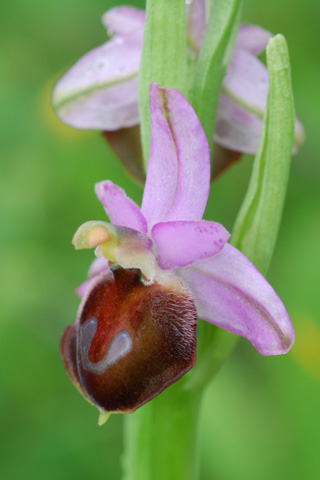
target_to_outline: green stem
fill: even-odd
[[[212,145],[212,140],[219,96],[223,79],[230,59],[234,44],[239,23],[242,0],[211,0],[208,4],[210,8],[208,14],[208,22],[195,73],[192,98],[192,103],[208,139],[209,145]]]
[[[193,391],[202,391],[208,384],[218,371],[223,363],[231,353],[239,338],[238,336],[217,327],[200,319],[198,325],[197,363],[193,370],[188,374],[186,386],[189,389]]]
[[[198,476],[198,456],[197,441],[198,419],[200,399],[200,393],[185,388],[185,381],[182,379],[150,402],[131,415],[127,415],[125,419],[125,435],[124,480],[196,480]]]
[[[149,154],[150,132],[149,87],[151,83],[155,81],[162,87],[175,88],[186,96],[188,83],[187,72],[187,54],[186,15],[185,0],[147,0],[146,9],[146,18],[143,47],[140,65],[139,78],[139,104],[141,137],[144,162],[146,168]]]

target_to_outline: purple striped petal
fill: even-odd
[[[262,126],[262,118],[247,110],[234,100],[224,93],[222,92],[220,95],[219,99],[216,124],[214,134],[214,141],[219,145],[233,151],[254,154],[256,153],[259,141],[260,134]]]
[[[240,48],[245,50],[253,54],[253,55],[257,55],[263,51],[266,47],[270,38],[273,36],[269,31],[265,30],[258,26],[249,24],[241,24],[239,28],[235,44],[235,48]]]
[[[158,255],[158,262],[160,267],[164,269],[171,269],[188,265],[196,261],[211,257],[219,253],[228,240],[230,235],[223,226],[215,222],[200,221],[198,222],[194,221],[186,222],[181,221],[179,222],[171,222],[159,223],[155,225],[152,230],[152,237],[156,244]]]
[[[262,123],[263,114],[266,106],[267,94],[269,84],[267,68],[255,57],[247,51],[237,49],[234,53],[229,65],[228,70],[223,83],[223,93],[221,93],[219,100],[216,125],[214,135],[214,140],[220,145],[232,150],[254,154],[257,149]]]
[[[148,229],[146,220],[139,208],[131,199],[126,196],[124,190],[114,184],[110,181],[103,181],[95,184],[95,192],[98,198],[101,202],[110,220],[113,225],[128,227],[146,233]]]
[[[116,130],[122,127],[129,127],[139,123],[139,117],[137,99],[138,72],[139,68],[143,35],[144,31],[123,37],[116,36],[107,42],[91,51],[85,55],[58,80],[54,87],[52,97],[52,104],[59,118],[66,124],[80,129]]]
[[[109,34],[127,35],[137,31],[143,32],[145,21],[145,11],[136,8],[131,6],[119,6],[111,9],[104,13],[102,17],[102,22],[108,31]]]
[[[214,137],[215,142],[224,147],[231,150],[251,154],[255,154],[257,150],[262,124],[264,112],[266,107],[269,84],[268,72],[266,66],[260,62],[257,58],[247,51],[236,49],[229,64],[228,70],[223,83],[223,90],[219,98],[216,123]],[[298,146],[304,141],[304,128],[296,118],[294,143],[292,152],[296,153]]]
[[[161,88],[154,82],[150,87],[150,106],[151,128],[150,154],[143,200],[141,209],[147,220],[150,228],[161,221],[198,220],[202,218],[208,197],[210,180],[210,155],[206,137],[199,121],[193,109],[178,90]]]
[[[231,332],[246,337],[262,355],[272,355],[286,353],[292,345],[294,340],[294,331],[284,306],[275,292],[265,279],[247,258],[228,243],[221,252],[212,258],[198,262],[194,265],[176,270],[177,274],[182,278],[193,291],[199,317]]]
[[[223,82],[223,90],[226,92],[230,92],[231,96],[240,99],[242,103],[244,103],[254,109],[263,115],[265,107],[269,83],[268,78],[268,72],[266,66],[253,55],[245,50],[239,49],[235,50],[228,67],[227,73]]]

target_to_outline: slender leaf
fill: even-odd
[[[277,237],[284,204],[289,173],[294,133],[294,120],[295,116],[292,90],[291,85],[290,64],[286,42],[282,35],[278,35],[269,41],[267,48],[267,61],[270,83],[268,94],[267,105],[258,150],[254,162],[252,174],[247,192],[235,224],[232,239],[232,243],[238,248],[265,274],[269,266]]]

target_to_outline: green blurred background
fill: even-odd
[[[58,351],[59,337],[65,326],[73,321],[79,303],[73,290],[85,277],[93,252],[74,252],[70,242],[75,229],[86,220],[103,218],[103,211],[93,192],[93,183],[108,178],[125,188],[129,196],[140,202],[142,191],[126,174],[97,132],[78,132],[62,125],[55,117],[50,108],[50,91],[56,78],[85,52],[105,41],[105,31],[100,22],[101,13],[117,3],[109,0],[15,0],[1,4],[0,34],[1,44],[0,107],[1,129],[1,228],[0,435],[0,477],[4,479],[98,479],[118,480],[121,474],[122,416],[112,416],[104,427],[97,427],[97,411],[83,400],[64,373]],[[200,424],[201,450],[201,480],[301,479],[315,480],[320,478],[320,320],[319,316],[320,226],[319,109],[320,105],[319,0],[271,0],[264,2],[245,0],[243,20],[260,24],[275,33],[283,32],[289,44],[297,112],[306,129],[307,141],[294,159],[280,235],[268,278],[287,306],[296,330],[297,340],[290,353],[282,358],[263,358],[243,339],[206,393]],[[206,218],[218,220],[231,229],[249,178],[252,158],[246,157],[216,182],[212,188]],[[134,4],[143,8],[143,0]]]

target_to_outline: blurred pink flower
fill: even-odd
[[[112,38],[105,43],[86,54],[57,81],[53,91],[52,102],[58,116],[66,124],[78,129],[95,129],[105,131],[113,131],[139,124],[138,99],[138,77],[144,30],[145,12],[133,7],[122,6],[111,9],[103,15],[102,20]],[[255,25],[240,25],[233,54],[223,84],[218,107],[214,139],[217,144],[230,150],[246,153],[256,153],[266,104],[269,81],[267,68],[256,56],[264,50],[271,36],[269,32]],[[205,27],[205,6],[203,0],[196,0],[187,8],[188,43],[191,55],[197,55],[201,47],[202,38]],[[296,119],[293,153],[304,139],[304,131],[300,122]]]

